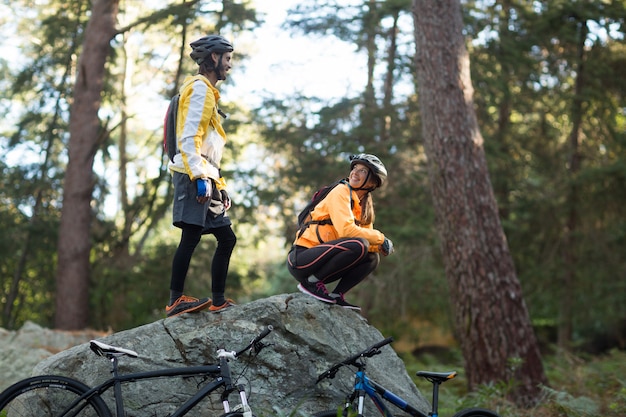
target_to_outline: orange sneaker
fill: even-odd
[[[165,307],[167,317],[173,317],[185,313],[196,312],[206,308],[211,304],[211,299],[209,298],[198,299],[193,297],[182,295],[171,305]]]
[[[223,311],[223,310],[236,305],[232,299],[226,299],[226,300],[223,304],[219,306],[211,305],[209,308],[209,310],[215,313]]]

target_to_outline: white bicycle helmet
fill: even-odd
[[[387,171],[384,165],[378,157],[374,155],[362,153],[363,154],[351,155],[350,158],[350,167],[352,170],[355,164],[360,163],[367,166],[378,180],[380,188],[387,180]]]

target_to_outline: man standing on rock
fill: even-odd
[[[221,122],[224,115],[218,108],[219,92],[216,87],[217,82],[226,79],[226,74],[231,68],[231,57],[234,49],[230,42],[220,35],[209,35],[201,38],[190,44],[192,48],[191,57],[199,66],[198,75],[186,77],[180,91],[176,128],[177,153],[169,164],[174,186],[173,225],[181,229],[181,239],[172,263],[170,291],[170,300],[165,310],[168,317],[209,308],[213,313],[235,305],[233,300],[225,298],[225,286],[230,259],[236,240],[227,212],[231,204],[224,179],[221,175],[220,164],[226,138]],[[197,299],[183,294],[184,285],[193,253],[203,234],[214,234],[218,243],[211,265],[212,283],[212,298]]]

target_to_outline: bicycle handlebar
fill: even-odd
[[[247,351],[253,347],[257,352],[261,350],[265,345],[261,344],[260,341],[268,335],[273,329],[273,325],[269,325],[257,336],[244,348],[234,353],[235,358],[239,356]]]
[[[380,348],[392,342],[394,338],[390,337],[378,342],[364,350],[356,354],[351,356],[336,364],[318,376],[316,384],[322,380],[326,378],[330,379],[334,378],[337,372],[341,367],[349,365],[356,365],[357,360],[362,357],[371,357],[377,354],[381,353]]]
[[[224,349],[218,349],[217,354],[217,358],[224,358],[232,360],[235,360],[241,355],[253,347],[258,353],[263,347],[267,346],[259,342],[265,337],[273,330],[273,326],[269,325],[245,347],[238,351],[227,351]]]

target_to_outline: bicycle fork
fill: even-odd
[[[235,411],[241,411],[244,417],[252,417],[252,412],[247,399],[244,385],[240,384],[233,386],[231,372],[228,364],[228,360],[225,356],[220,358],[221,372],[221,377],[225,384],[225,389],[222,395],[222,402],[225,413],[232,412],[228,398],[230,394],[236,389],[238,391],[240,398],[240,403]]]
[[[237,389],[239,393],[240,399],[240,404],[236,408],[243,413],[243,417],[252,417],[252,411],[249,405],[245,391],[245,385],[237,385]],[[229,401],[227,396],[222,399],[222,402],[225,413],[231,412],[230,405]]]
[[[364,417],[364,403],[366,395],[370,397],[372,401],[381,414],[387,417],[393,417],[387,408],[376,394],[376,389],[370,382],[369,378],[367,378],[364,371],[360,370],[356,372],[355,381],[355,385],[353,393],[347,398],[344,410],[350,409],[353,402],[355,399],[357,402],[357,417]]]

